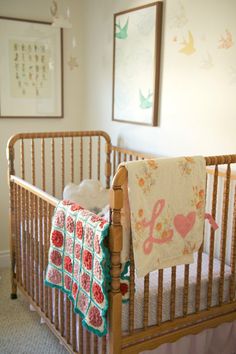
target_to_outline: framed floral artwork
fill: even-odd
[[[162,29],[162,14],[163,2],[156,2],[151,4],[146,5],[114,14],[113,56],[113,89],[112,112],[112,119],[116,121],[155,126],[158,126],[158,113],[160,70],[161,43]]]
[[[32,118],[36,117],[59,118],[63,118],[63,79],[62,30],[59,28],[52,27],[50,23],[4,17],[0,17],[0,50],[1,54],[0,59],[0,118]]]

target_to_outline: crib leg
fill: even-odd
[[[13,251],[11,254],[11,288],[12,290],[10,298],[13,299],[11,300],[17,299],[17,286],[16,282],[15,265],[15,255]]]

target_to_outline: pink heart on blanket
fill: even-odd
[[[179,214],[175,216],[174,221],[174,225],[177,231],[182,237],[183,238],[185,238],[188,233],[190,232],[193,227],[195,223],[196,218],[196,214],[195,212],[191,212],[186,216]]]

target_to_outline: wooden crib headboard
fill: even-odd
[[[59,132],[23,133],[15,135],[9,139],[8,143],[7,152],[9,164],[9,175],[15,175],[50,193],[54,196],[60,197],[65,185],[70,182],[78,183],[82,180],[88,178],[92,178],[103,181],[108,189],[110,185],[111,163],[110,164],[111,141],[109,135],[102,131],[72,131],[70,132]],[[105,168],[100,170],[104,164]]]

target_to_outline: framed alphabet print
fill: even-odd
[[[63,117],[63,84],[62,29],[53,27],[48,23],[12,18],[0,17],[0,118],[23,117],[27,117],[31,118],[38,117],[53,117],[58,118]]]

